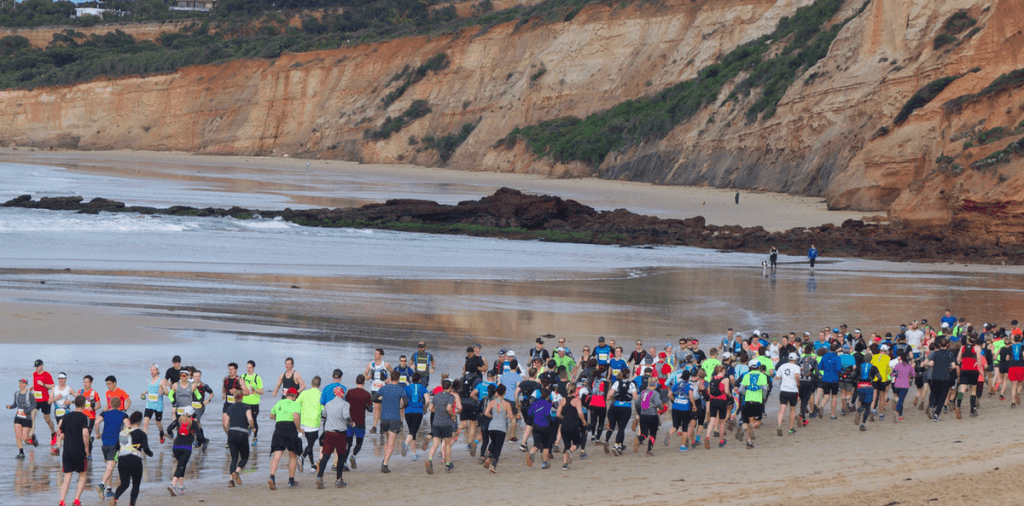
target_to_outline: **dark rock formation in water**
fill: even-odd
[[[923,228],[902,228],[847,219],[839,228],[831,224],[770,233],[760,226],[751,227],[707,225],[702,216],[681,220],[639,215],[623,209],[599,211],[574,201],[552,196],[528,195],[514,189],[502,188],[492,195],[479,200],[447,205],[425,200],[399,199],[347,209],[253,210],[237,207],[227,209],[180,206],[161,208],[127,206],[122,202],[99,198],[85,202],[82,197],[44,197],[35,202],[27,194],[6,202],[2,206],[90,213],[110,212],[252,219],[256,214],[265,219],[280,218],[304,226],[371,228],[419,232],[630,246],[649,245],[681,245],[732,251],[766,253],[773,245],[785,254],[802,256],[813,242],[823,256],[908,261],[1024,264],[1023,237],[1014,237],[1014,241],[991,241],[947,227]]]

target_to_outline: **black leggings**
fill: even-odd
[[[423,419],[423,413],[406,413],[405,418],[409,433],[412,437],[413,441],[416,441],[418,432],[419,432]]]
[[[808,412],[808,404],[815,390],[813,382],[807,381],[808,382],[801,381],[798,388],[800,404],[800,414],[803,418]]]
[[[607,412],[607,408],[601,407],[592,407],[590,409],[590,422],[588,426],[588,431],[596,438],[600,438],[604,429]]]
[[[229,430],[228,437],[228,442],[231,459],[229,469],[231,474],[241,467],[243,470],[249,458],[250,450],[248,440],[248,433],[234,430]]]
[[[172,455],[177,462],[177,466],[173,476],[177,478],[181,478],[184,477],[186,467],[192,453],[192,449],[173,449]]]
[[[477,420],[480,431],[480,446],[478,450],[481,457],[486,456],[486,451],[489,445],[489,425],[491,418],[480,415]]]
[[[118,456],[118,470],[120,478],[120,483],[115,492],[115,500],[119,499],[131,483],[130,505],[134,506],[139,495],[143,471],[143,463],[140,457],[134,455]]]
[[[948,380],[940,380],[934,379],[930,381],[931,389],[929,406],[935,411],[935,415],[941,414],[943,408],[946,404],[949,391],[952,382]]]
[[[638,438],[642,443],[646,438],[648,441],[648,452],[652,449],[658,430],[660,423],[660,419],[658,415],[639,415],[639,431]]]
[[[314,445],[318,439],[319,433],[318,431],[308,431],[304,432],[307,443],[303,452],[299,459],[301,463],[305,458],[308,455],[311,465],[315,465],[316,463],[313,454],[313,449]]]
[[[492,460],[492,465],[496,465],[500,457],[506,436],[506,432],[500,431],[488,431],[488,436],[490,440],[490,457]]]
[[[612,406],[609,411],[608,415],[610,424],[608,433],[606,437],[606,441],[610,440],[611,435],[617,428],[616,439],[616,445],[622,445],[625,437],[624,433],[631,416],[631,409],[627,407]]]

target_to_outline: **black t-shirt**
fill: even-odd
[[[249,425],[246,413],[250,411],[249,405],[241,402],[237,402],[230,405],[227,410],[227,414],[229,418],[229,428],[235,428],[248,429]]]
[[[83,429],[88,429],[89,421],[85,414],[77,411],[74,411],[64,416],[62,420],[62,431],[64,434],[64,451],[66,455],[80,455],[84,457],[85,453],[85,444],[83,440],[82,433]]]
[[[553,385],[559,381],[559,374],[555,371],[546,371],[539,376],[542,384],[546,379],[547,385]]]
[[[476,374],[478,375],[483,374],[480,370],[481,367],[487,366],[483,359],[479,356],[474,355],[473,357],[467,357],[465,363],[465,370],[470,373]]]
[[[631,362],[638,365],[648,356],[646,350],[634,350],[631,354],[627,360],[627,364]]]
[[[706,353],[699,349],[698,350],[694,350],[693,352],[696,358],[698,365],[702,363],[703,361],[707,359]]]
[[[166,370],[165,375],[165,379],[171,384],[176,383],[179,381],[181,369],[176,369],[173,367],[171,367]]]
[[[532,380],[525,380],[520,382],[518,386],[520,390],[521,395],[525,397],[530,398],[531,393],[541,388],[541,384],[539,382]]]
[[[931,353],[928,358],[934,363],[931,376],[933,380],[948,380],[950,377],[950,368],[954,358],[951,352],[942,348]]]
[[[550,355],[547,349],[543,348],[538,351],[535,346],[534,348],[530,350],[530,357],[531,361],[535,358],[541,358],[543,363],[546,363],[550,356]]]

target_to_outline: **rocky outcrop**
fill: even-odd
[[[639,215],[626,210],[599,211],[574,201],[552,196],[527,195],[509,188],[502,188],[492,195],[478,200],[446,205],[424,200],[400,199],[348,209],[256,210],[234,207],[229,209],[176,206],[168,208],[130,207],[121,202],[98,198],[85,203],[82,197],[45,197],[33,202],[28,194],[8,201],[2,206],[92,213],[109,212],[209,217],[260,218],[279,218],[305,226],[370,228],[522,239],[632,246],[645,245],[681,245],[732,251],[764,253],[774,245],[784,254],[803,255],[811,244],[815,244],[823,255],[899,261],[962,261],[974,263],[1024,264],[1024,254],[1017,250],[1024,235],[1009,233],[999,242],[979,242],[970,233],[962,233],[942,226],[903,228],[847,220],[839,227],[831,225],[769,233],[762,227],[718,226],[706,224],[702,216],[681,220]]]
[[[442,157],[423,139],[455,133],[467,122],[476,126],[446,164],[455,169],[542,174],[557,177],[595,176],[623,180],[768,190],[826,197],[831,208],[887,212],[895,226],[913,227],[946,224],[996,237],[1023,232],[1024,162],[1019,155],[1006,156],[993,165],[978,164],[1023,138],[1024,131],[984,145],[972,140],[997,125],[1013,132],[1024,118],[1024,87],[1011,87],[949,108],[946,102],[981,91],[1000,75],[1024,66],[1024,3],[1008,0],[869,0],[848,0],[832,22],[847,20],[825,57],[789,87],[770,120],[748,122],[743,114],[755,96],[705,108],[665,136],[611,154],[598,167],[578,162],[560,164],[534,154],[523,142],[501,142],[513,128],[567,115],[582,117],[690,78],[736,46],[771,32],[781,19],[812,0],[669,0],[658,4],[590,4],[569,22],[508,23],[487,29],[467,28],[458,34],[411,38],[256,60],[187,68],[172,74],[98,81],[63,88],[0,91],[0,143],[48,148],[173,150],[218,154],[251,154],[333,158],[384,163],[442,164]],[[451,62],[443,71],[431,72],[388,106],[381,100],[399,85],[392,77],[443,52]],[[962,76],[898,127],[892,120],[915,92],[935,79]],[[426,100],[432,112],[383,139],[369,138],[365,131],[379,129],[388,117],[398,118],[416,100]],[[962,10],[975,22],[970,29],[948,34],[946,21]],[[937,46],[937,36],[953,36],[956,42]]]

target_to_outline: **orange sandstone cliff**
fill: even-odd
[[[453,35],[408,38],[323,51],[186,68],[171,74],[97,81],[57,88],[0,91],[0,143],[47,148],[177,150],[203,153],[275,155],[448,166],[455,169],[538,173],[558,177],[590,176],[665,184],[707,185],[823,196],[833,208],[888,212],[891,221],[902,226],[945,226],[978,232],[980,241],[1007,243],[1024,234],[1024,86],[1009,85],[991,93],[980,93],[1001,75],[1024,67],[1024,4],[1018,0],[871,0],[861,13],[864,0],[849,0],[834,21],[850,18],[823,58],[790,86],[772,118],[749,123],[743,115],[752,97],[721,107],[709,106],[665,136],[609,155],[599,167],[580,163],[559,164],[534,155],[524,142],[501,142],[513,128],[567,115],[583,117],[688,79],[738,45],[773,31],[779,20],[812,0],[668,0],[659,4],[591,4],[569,22],[506,24],[486,30],[474,27]],[[445,70],[430,73],[387,107],[381,99],[396,88],[393,76],[443,51],[451,62]],[[416,100],[425,100],[432,111],[383,141],[368,138],[364,132],[405,111]],[[893,120],[914,93],[935,79],[961,76],[898,126]],[[423,149],[423,137],[451,134],[468,122],[477,127],[445,163],[435,150]],[[956,42],[937,48],[933,43],[950,17],[961,10],[978,20],[974,31],[956,34]]]

